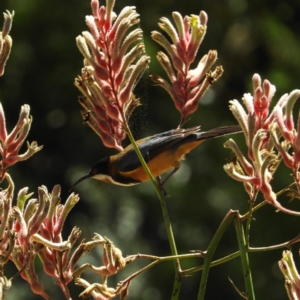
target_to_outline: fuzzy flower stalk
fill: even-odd
[[[4,17],[4,22],[2,31],[0,31],[0,75],[1,77],[4,73],[5,66],[7,61],[9,57],[12,46],[12,39],[9,33],[11,29],[14,12],[10,13],[9,11],[6,11],[6,13],[3,13]]]
[[[139,15],[133,6],[127,6],[117,15],[113,11],[115,0],[106,0],[106,6],[99,7],[99,0],[91,0],[92,16],[86,16],[86,23],[90,31],[85,31],[79,36],[76,39],[77,46],[84,57],[84,66],[80,75],[75,80],[75,85],[81,92],[83,96],[79,98],[79,102],[85,110],[82,113],[83,119],[96,133],[101,139],[105,146],[122,151],[122,141],[126,136],[126,125],[132,113],[136,107],[140,105],[140,101],[135,96],[133,92],[135,85],[142,74],[148,67],[149,61],[149,57],[144,54],[145,50],[142,38],[142,30],[139,28],[132,29],[132,27],[139,24]]]
[[[253,95],[249,94],[244,94],[242,100],[246,109],[245,110],[238,100],[230,100],[230,109],[242,128],[248,149],[247,157],[245,157],[233,139],[231,139],[225,143],[225,147],[232,149],[237,158],[237,162],[232,162],[224,166],[225,171],[234,179],[238,181],[243,182],[245,189],[249,195],[252,202],[254,202],[259,192],[263,194],[265,200],[283,212],[295,215],[300,215],[299,212],[286,209],[277,201],[277,197],[271,186],[270,182],[281,160],[285,160],[284,152],[286,154],[291,144],[285,140],[279,143],[279,139],[283,134],[278,116],[283,110],[286,112],[283,119],[288,118],[289,106],[290,98],[295,99],[295,91],[290,94],[286,94],[281,97],[274,107],[270,112],[270,105],[276,89],[267,79],[262,83],[259,75],[255,74],[252,79],[253,85]],[[279,144],[281,148],[278,152],[274,151],[279,148]],[[292,135],[293,129],[290,132]]]
[[[2,181],[6,173],[8,167],[9,167],[20,161],[26,160],[37,152],[41,150],[43,146],[39,146],[35,141],[31,143],[27,142],[27,150],[24,154],[19,154],[20,149],[24,142],[30,130],[31,125],[32,121],[32,116],[30,116],[30,106],[25,104],[21,108],[18,121],[16,125],[12,131],[8,135],[6,127],[6,121],[3,108],[0,102],[0,152],[1,156],[0,165],[0,182]]]
[[[179,12],[173,12],[172,16],[176,27],[174,27],[170,20],[164,17],[160,19],[159,27],[169,36],[170,41],[162,34],[157,31],[152,31],[152,39],[163,47],[167,54],[161,51],[157,53],[157,59],[168,75],[169,81],[166,80],[157,75],[152,75],[151,78],[154,83],[164,88],[169,94],[174,102],[176,109],[181,113],[181,119],[178,128],[182,127],[187,120],[188,116],[196,111],[200,100],[211,85],[215,81],[223,74],[223,67],[218,65],[213,72],[211,69],[217,59],[217,50],[211,50],[199,61],[196,68],[191,69],[191,64],[195,61],[198,50],[206,33],[208,17],[204,11],[201,11],[199,15],[194,15],[182,17]]]

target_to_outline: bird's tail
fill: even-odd
[[[235,125],[231,126],[221,127],[201,132],[201,131],[197,133],[197,140],[203,140],[217,137],[230,134],[237,133],[241,132],[242,130],[240,126],[238,125]]]

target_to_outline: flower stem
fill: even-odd
[[[254,300],[255,298],[252,279],[251,271],[250,266],[248,254],[248,248],[247,241],[245,235],[243,226],[239,217],[238,211],[235,219],[234,217],[234,223],[236,231],[239,247],[241,257],[243,272],[245,284],[247,299],[250,300]]]
[[[169,215],[165,198],[161,190],[151,173],[138,147],[134,139],[129,127],[125,121],[126,126],[126,130],[129,138],[145,171],[149,177],[155,189],[159,199],[162,211],[166,229],[171,250],[172,255],[174,256],[178,255],[176,244]],[[181,270],[179,258],[174,260],[175,273],[175,277],[172,295],[172,300],[178,300],[181,283],[181,276],[180,274]]]
[[[208,277],[209,270],[211,266],[211,264],[212,258],[217,247],[224,233],[228,227],[231,223],[233,218],[236,216],[236,212],[230,210],[225,217],[220,225],[211,241],[205,254],[203,269],[199,289],[198,296],[197,300],[203,300],[205,295],[206,286]]]

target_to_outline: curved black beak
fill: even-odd
[[[75,186],[82,182],[83,181],[92,177],[90,174],[91,173],[89,173],[85,175],[80,178],[73,184],[69,190],[69,192],[73,190]]]

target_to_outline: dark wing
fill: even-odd
[[[174,145],[186,137],[194,134],[198,132],[200,127],[195,127],[187,129],[177,129],[169,131],[149,137],[137,142],[142,155],[145,161],[148,162],[163,151],[169,151],[172,147]],[[123,172],[128,172],[136,169],[141,166],[141,164],[131,144],[124,150],[125,154],[121,155],[119,159],[117,159],[117,169]]]
[[[206,131],[198,132],[197,134],[197,138],[198,140],[215,138],[216,137],[227,135],[241,132],[242,130],[240,126],[241,125],[234,125],[232,126],[228,126],[216,128]]]

